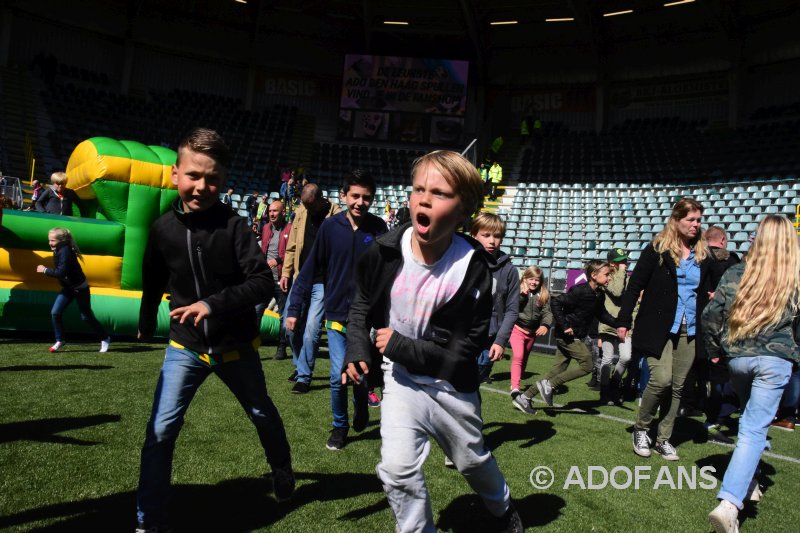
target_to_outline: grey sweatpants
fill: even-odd
[[[492,515],[500,517],[507,511],[510,503],[510,491],[494,458],[484,443],[478,393],[459,393],[447,384],[418,384],[401,371],[387,369],[384,373],[384,384],[381,411],[381,460],[376,469],[396,519],[398,532],[436,532],[431,503],[422,467],[430,451],[429,436],[434,438],[472,488],[482,499]]]

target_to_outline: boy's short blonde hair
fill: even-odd
[[[470,233],[473,237],[481,231],[488,231],[494,234],[499,233],[501,237],[505,237],[506,225],[505,221],[499,216],[495,214],[486,212],[481,212],[472,221],[470,229]]]
[[[437,150],[421,156],[414,161],[411,171],[412,180],[419,168],[427,164],[433,165],[441,174],[459,197],[467,215],[474,213],[480,208],[484,194],[483,184],[478,171],[472,163],[456,152],[445,150]]]
[[[50,179],[51,183],[57,185],[62,184],[66,185],[68,178],[65,172],[55,172],[51,174]]]

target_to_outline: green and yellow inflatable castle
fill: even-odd
[[[141,266],[150,226],[177,199],[177,192],[171,182],[171,169],[177,154],[169,148],[95,136],[79,144],[70,157],[67,168],[68,184],[82,200],[82,217],[53,215],[33,212],[4,211],[0,228],[0,329],[27,331],[51,331],[50,310],[60,286],[55,279],[35,273],[37,264],[52,265],[52,255],[47,242],[48,231],[54,227],[67,227],[73,235],[83,255],[82,266],[92,288],[92,308],[99,321],[113,334],[135,336],[138,329],[138,315],[141,296]],[[278,315],[267,310],[261,321],[262,338],[276,338],[280,323]],[[80,319],[77,306],[72,305],[64,315],[65,328],[69,331],[88,331]],[[169,328],[168,303],[166,298],[159,307],[157,335],[166,338]]]

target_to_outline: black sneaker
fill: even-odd
[[[357,432],[363,431],[366,427],[369,420],[369,415],[368,406],[369,402],[368,397],[368,391],[366,387],[362,385],[354,385],[353,390],[354,412],[353,417],[352,428]]]
[[[311,384],[299,381],[296,381],[291,391],[294,394],[305,394],[309,392]]]
[[[287,501],[292,495],[295,489],[295,477],[291,465],[273,469],[272,475],[273,485],[273,497],[279,502]]]
[[[508,509],[504,515],[498,519],[501,525],[500,533],[524,533],[524,527],[520,518],[512,502],[510,503]]]
[[[728,445],[734,445],[735,441],[730,437],[724,434],[721,425],[717,424],[707,426],[707,441],[712,442],[720,443]]]
[[[291,382],[296,382],[297,380],[298,373],[296,370],[289,376],[288,381]]]
[[[659,454],[661,455],[663,459],[670,461],[676,461],[680,459],[675,448],[667,440],[662,442],[657,442],[653,449]]]
[[[275,360],[284,360],[288,359],[286,352],[286,347],[279,346],[273,358]]]
[[[333,428],[330,436],[326,444],[326,448],[330,450],[342,450],[345,446],[346,440],[349,428],[343,427],[345,428]]]
[[[531,415],[535,415],[537,411],[531,405],[530,399],[528,399],[524,394],[520,394],[513,399],[512,400],[512,405],[517,409],[527,414]]]

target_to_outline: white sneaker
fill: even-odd
[[[632,435],[634,452],[641,457],[651,457],[651,450],[650,448],[651,440],[647,433],[647,430],[634,429]]]
[[[536,384],[538,390],[542,398],[547,405],[553,407],[553,389],[550,383],[547,379],[542,379],[544,380],[537,381]]]
[[[49,348],[49,352],[53,353],[58,351],[62,349],[65,345],[65,342],[59,341],[57,341],[54,345]]]
[[[760,502],[763,496],[763,494],[757,481],[754,477],[748,488],[748,499],[753,502]]]
[[[713,510],[709,513],[708,517],[711,524],[714,528],[716,533],[738,533],[738,510],[736,506],[725,500],[721,500],[720,504]]]
[[[110,339],[106,339],[108,340],[101,340],[99,353],[105,353],[108,351],[110,344]]]
[[[445,456],[445,460],[444,463],[445,467],[451,468],[455,468],[455,465],[451,459],[447,456]]]

